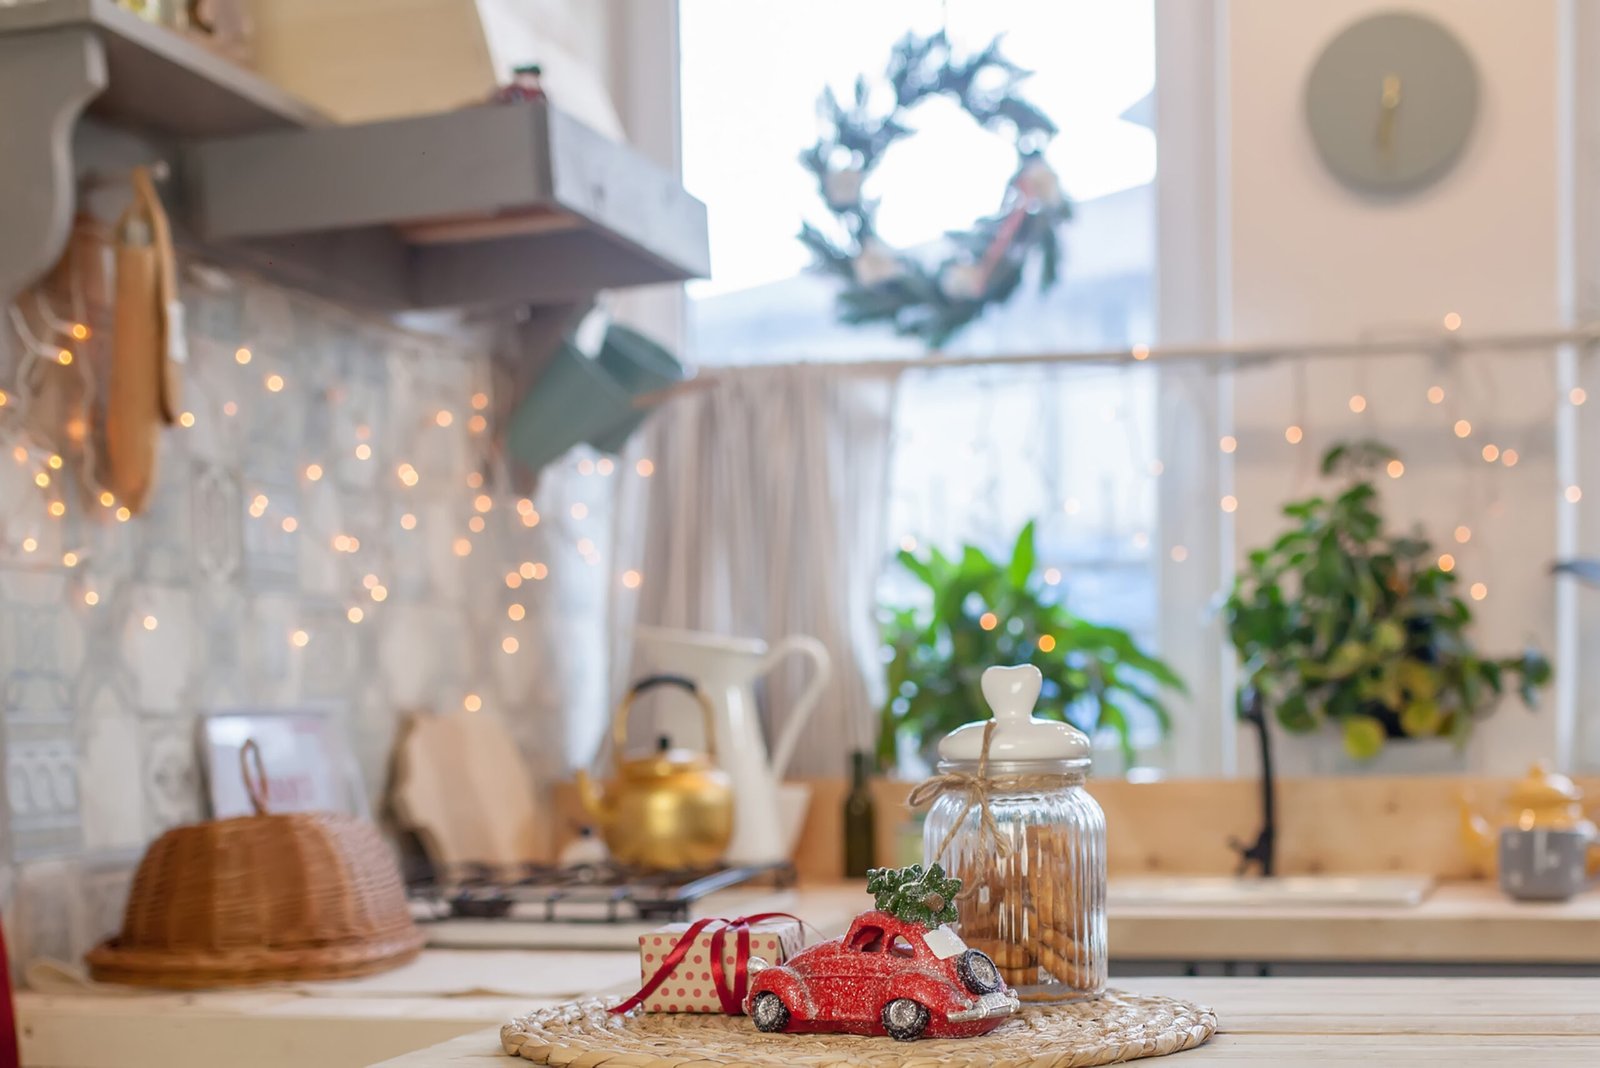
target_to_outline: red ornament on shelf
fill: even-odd
[[[845,936],[807,948],[780,966],[752,957],[749,963],[751,986],[744,1008],[760,1030],[770,1032],[834,1032],[888,1036],[901,1040],[968,1037],[991,1032],[1019,1009],[1019,1000],[1004,982],[994,961],[981,951],[971,949],[947,926],[931,927],[878,909],[858,915]]]

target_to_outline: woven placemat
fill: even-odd
[[[864,1068],[905,1068],[938,1065],[942,1068],[1082,1068],[1168,1054],[1199,1046],[1216,1031],[1216,1015],[1209,1009],[1165,997],[1109,991],[1099,1000],[1057,1005],[1026,1005],[1018,1015],[987,1035],[970,1038],[900,1042],[887,1038],[835,1035],[765,1034],[746,1018],[711,1014],[609,1014],[603,1001],[592,999],[531,1013],[504,1025],[500,1035],[505,1052],[540,1064],[591,1068],[712,1068],[716,1066],[860,1066]]]

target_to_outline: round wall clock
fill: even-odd
[[[1347,187],[1368,194],[1400,195],[1419,191],[1444,176],[1460,157],[1471,136],[1478,109],[1478,78],[1474,63],[1463,45],[1448,29],[1433,19],[1410,13],[1386,13],[1363,19],[1343,30],[1321,53],[1307,80],[1305,95],[1306,120],[1320,157],[1330,172]]]

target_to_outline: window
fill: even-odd
[[[684,181],[709,206],[713,278],[690,284],[690,353],[698,363],[740,363],[779,358],[810,359],[917,353],[915,342],[834,322],[830,283],[806,271],[808,254],[794,237],[802,220],[825,221],[813,180],[796,159],[817,135],[816,100],[825,84],[846,88],[857,75],[881,72],[894,42],[911,30],[926,34],[944,25],[958,48],[976,50],[1001,34],[1006,57],[1033,72],[1026,95],[1062,128],[1046,155],[1076,203],[1079,216],[1066,233],[1066,279],[1043,297],[1025,290],[959,338],[952,351],[1047,351],[1115,344],[1149,335],[1155,146],[1149,102],[1154,83],[1153,1],[1142,0],[898,0],[869,4],[838,0],[766,5],[727,0],[681,0],[681,74]],[[878,218],[882,237],[897,248],[922,245],[993,210],[1016,161],[1009,140],[978,130],[954,104],[934,99],[912,112],[919,133],[891,149],[866,190],[885,199]]]
[[[1151,116],[1155,74],[1153,0],[906,0],[868,4],[829,0],[798,4],[752,4],[731,0],[681,0],[683,160],[686,186],[709,205],[713,278],[689,286],[689,356],[699,364],[915,356],[918,342],[836,322],[831,281],[807,271],[808,254],[794,237],[802,221],[827,220],[812,179],[796,158],[816,138],[816,100],[825,83],[840,88],[881,70],[896,39],[945,26],[958,50],[977,50],[1001,34],[1007,58],[1034,72],[1025,94],[1061,128],[1046,154],[1075,204],[1075,219],[1064,231],[1065,277],[1045,294],[1029,279],[1009,304],[991,310],[946,348],[952,353],[1009,354],[1117,347],[1150,340],[1152,333],[1156,145]],[[1038,520],[1039,569],[1079,616],[1129,629],[1147,649],[1158,646],[1158,481],[1167,471],[1158,453],[1156,376],[1149,369],[1115,370],[1056,366],[1048,369],[1008,367],[906,374],[899,395],[881,595],[898,603],[915,594],[915,582],[892,562],[900,546],[935,544],[950,553],[966,542],[1003,554],[1027,520]],[[866,195],[881,197],[879,233],[896,248],[923,246],[993,210],[1016,160],[1010,140],[981,131],[954,105],[935,100],[912,112],[918,133],[892,148],[867,185]],[[1159,737],[1153,717],[1129,710],[1137,741],[1144,746]]]

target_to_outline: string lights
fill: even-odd
[[[38,514],[63,523],[62,530],[77,531],[70,483],[82,487],[92,520],[103,512],[102,522],[131,523],[132,509],[95,478],[91,414],[87,408],[60,417],[54,449],[40,448],[28,431],[29,383],[46,374],[80,376],[86,386],[77,395],[94,396],[91,369],[103,365],[86,346],[94,334],[83,315],[57,316],[42,293],[33,293],[38,310],[8,309],[24,355],[12,369],[17,377],[0,388],[0,441],[11,447],[21,474],[41,492]],[[544,517],[532,498],[507,494],[496,456],[478,445],[477,469],[464,471],[465,495],[455,477],[436,481],[430,467],[429,506],[393,512],[402,531],[417,531],[425,523],[446,525],[440,535],[458,557],[497,553],[517,535],[542,525]],[[294,363],[268,348],[265,359],[248,343],[220,351],[226,378],[198,380],[195,406],[177,411],[173,423],[180,430],[236,426],[225,421],[256,414],[251,432],[265,426],[265,407],[302,389]],[[309,511],[293,515],[299,494],[273,481],[251,487],[244,496],[246,516],[286,535],[315,534],[301,551],[319,551],[350,562],[344,617],[352,625],[370,621],[391,592],[363,553],[362,540],[347,530],[323,530]],[[381,458],[372,422],[344,422],[353,434],[326,452],[298,458],[298,488],[331,481],[339,486],[352,476],[337,457],[365,462]],[[62,567],[80,572],[72,597],[88,607],[98,607],[108,595],[93,585],[93,561],[84,549],[60,549],[58,536],[14,528],[13,543],[29,555],[54,555]],[[491,393],[477,389],[416,411],[416,429],[461,427],[478,436],[490,431]],[[629,469],[640,479],[653,478],[657,464],[649,457],[583,456],[575,461],[581,476],[609,478]],[[604,514],[600,496],[551,504],[560,518],[583,522]],[[549,578],[552,565],[531,558],[504,576],[508,590]],[[600,539],[571,533],[558,538],[591,565],[602,562]],[[421,470],[401,452],[391,469],[406,490],[422,487]],[[627,589],[641,589],[646,577],[639,569],[618,567],[613,578]],[[509,623],[520,624],[539,609],[532,603],[518,601],[505,607]],[[423,437],[384,434],[384,459]],[[315,628],[293,628],[283,632],[292,648],[309,647]],[[319,395],[335,408],[347,403],[347,386],[318,387]],[[156,615],[136,613],[131,618],[147,632],[158,628]],[[519,637],[507,634],[501,644],[507,654],[519,651]],[[445,499],[455,514],[433,518]],[[466,708],[481,703],[477,695],[467,695]],[[503,513],[509,518],[498,528],[494,519]]]

